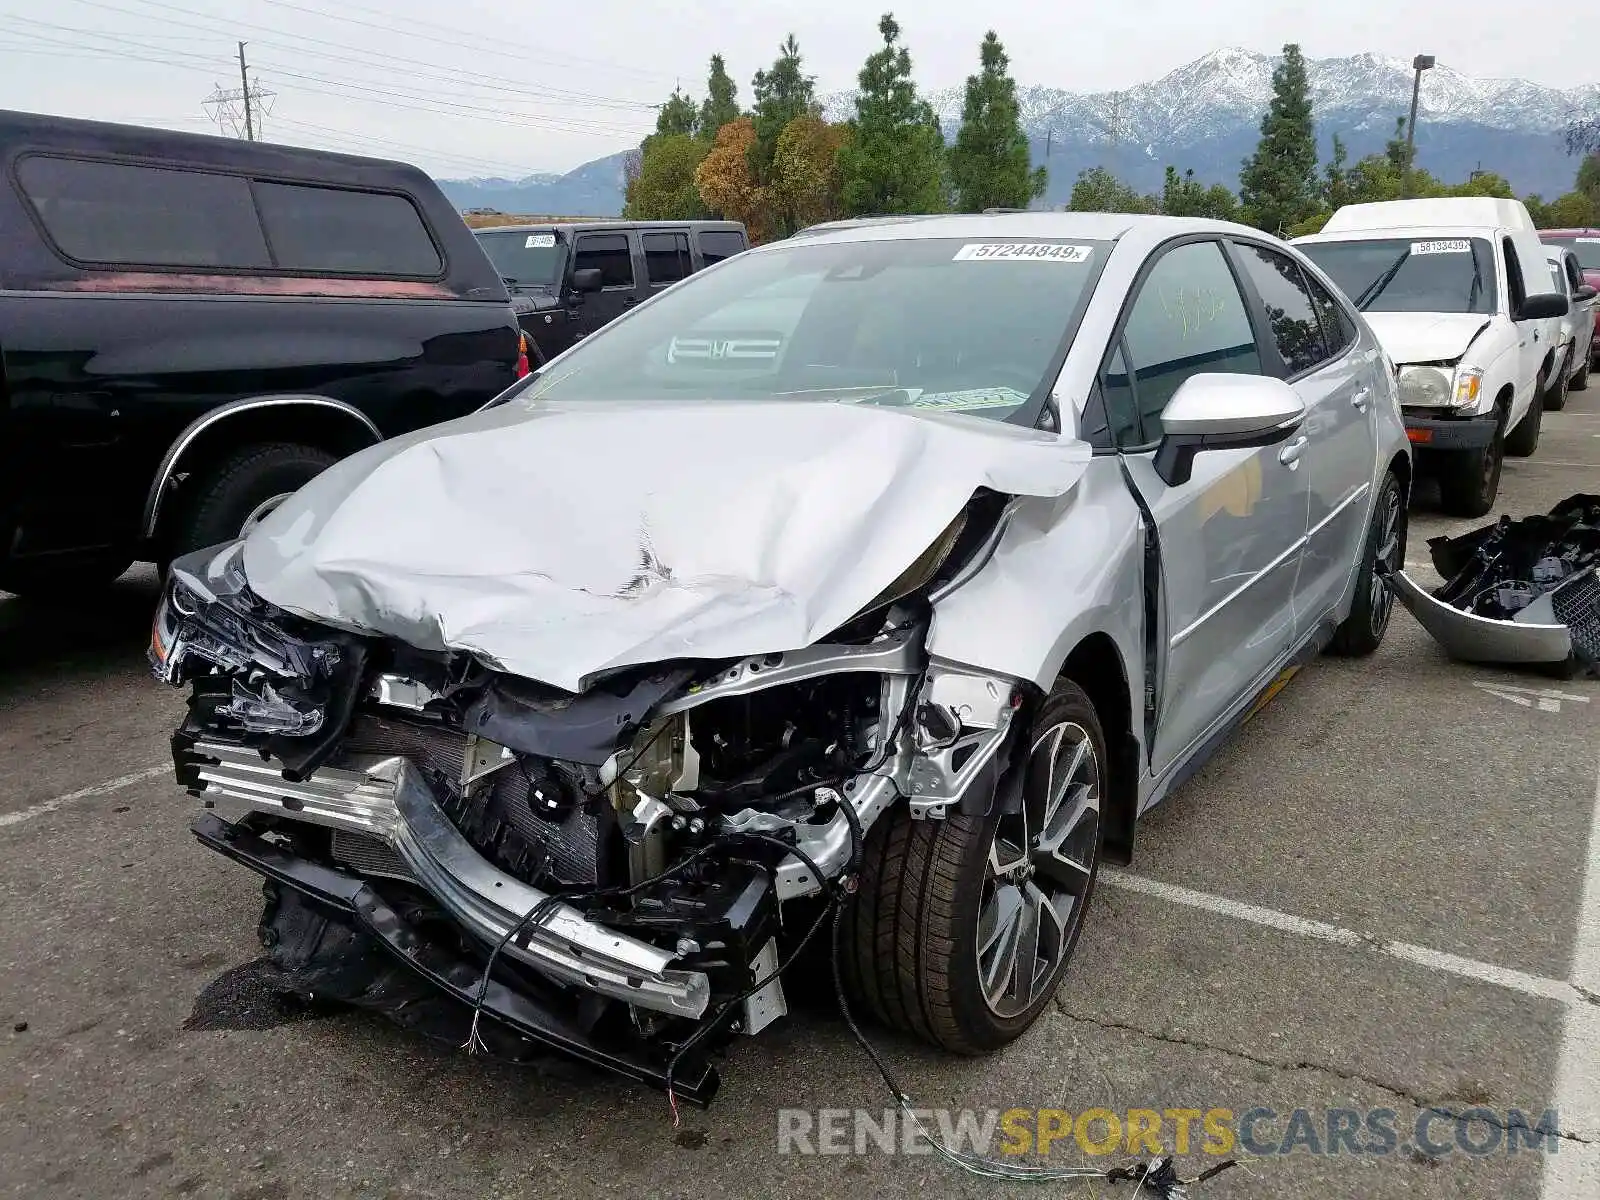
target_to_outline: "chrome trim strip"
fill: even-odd
[[[142,537],[154,538],[158,524],[161,506],[165,499],[174,470],[184,451],[204,432],[219,421],[244,411],[292,405],[306,405],[334,409],[356,419],[372,437],[373,445],[384,440],[381,432],[372,420],[359,410],[344,402],[332,398],[312,395],[281,396],[239,399],[211,409],[190,423],[179,435],[168,449],[159,466],[147,496],[142,519]]]
[[[454,918],[485,943],[498,943],[524,915],[546,899],[546,894],[496,869],[477,852],[437,805],[423,776],[403,758],[381,758],[362,771],[320,769],[302,784],[283,781],[280,768],[245,749],[212,743],[198,743],[194,753],[219,760],[200,769],[206,799],[230,799],[249,811],[377,836],[390,845],[415,878]],[[554,979],[656,1011],[694,1018],[703,1016],[709,1003],[710,983],[703,972],[670,969],[674,954],[611,930],[562,904],[526,939],[509,943],[504,951]]]
[[[1368,493],[1371,487],[1370,483],[1364,482],[1347,497],[1333,508],[1325,517],[1310,528],[1308,537],[1314,537],[1354,502]]]
[[[1242,594],[1283,565],[1291,558],[1303,550],[1309,539],[1303,535],[1265,567],[1256,573],[1188,626],[1169,639],[1169,648],[1175,649],[1214,616],[1236,600]]]

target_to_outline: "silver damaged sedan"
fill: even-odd
[[[369,1008],[435,1035],[513,1058],[558,1051],[704,1104],[717,1087],[714,1053],[784,1016],[786,967],[803,954],[831,956],[842,992],[857,1009],[959,1055],[995,1051],[1027,1031],[1062,981],[1103,863],[1129,862],[1136,818],[1179,785],[1293,672],[1321,651],[1367,655],[1382,641],[1392,608],[1387,578],[1403,564],[1411,462],[1390,363],[1349,301],[1294,248],[1240,225],[1156,217],[1042,213],[837,223],[740,255],[668,288],[469,417],[388,441],[330,467],[247,534],[175,563],[155,620],[149,656],[159,679],[190,690],[188,715],[172,741],[178,779],[204,802],[194,835],[268,881],[260,933],[282,990]]]

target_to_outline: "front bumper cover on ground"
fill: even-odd
[[[1600,675],[1600,497],[1580,494],[1565,499],[1548,513],[1517,520],[1507,518],[1457,537],[1437,537],[1429,542],[1434,565],[1447,582],[1430,593],[1402,570],[1391,579],[1398,597],[1452,658],[1467,662],[1546,667],[1568,675],[1584,670]]]
[[[292,856],[241,826],[229,824],[214,813],[202,813],[190,828],[203,845],[316,902],[344,914],[390,953],[448,995],[469,1007],[477,1002],[483,969],[451,955],[420,937],[376,891],[362,879]],[[591,1065],[665,1090],[667,1084],[665,1067],[636,1052],[602,1045],[572,1021],[491,979],[482,997],[482,1012],[541,1046]],[[676,1096],[698,1106],[708,1105],[718,1088],[719,1076],[709,1064],[685,1062],[672,1072],[671,1089]]]

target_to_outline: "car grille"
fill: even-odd
[[[426,773],[446,814],[475,848],[502,869],[528,882],[547,881],[551,876],[565,883],[586,884],[598,883],[604,824],[609,814],[603,798],[571,795],[572,804],[558,819],[536,812],[530,800],[531,776],[542,773],[553,788],[559,782],[545,773],[542,761],[526,756],[481,781],[469,796],[460,789],[467,739],[462,732],[433,722],[360,713],[354,719],[341,748],[344,755],[402,756]],[[373,870],[363,873],[395,875],[395,870]],[[344,859],[353,867],[361,870],[361,862]]]
[[[1580,658],[1586,658],[1590,664],[1600,659],[1600,570],[1592,569],[1582,575],[1563,584],[1551,594],[1551,602],[1556,618],[1568,627],[1574,648]]]

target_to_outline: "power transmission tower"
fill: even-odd
[[[259,82],[251,83],[245,56],[245,41],[238,42],[241,88],[223,89],[219,83],[203,102],[207,114],[223,129],[235,137],[254,141],[262,131],[263,118],[270,114],[276,93],[262,88]]]

